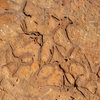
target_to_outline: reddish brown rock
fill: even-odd
[[[100,38],[100,0],[0,0],[0,100],[100,100],[100,42],[99,44]]]

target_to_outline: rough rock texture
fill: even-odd
[[[0,100],[100,100],[100,0],[0,0]]]

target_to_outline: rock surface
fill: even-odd
[[[0,100],[100,100],[100,0],[0,0]]]

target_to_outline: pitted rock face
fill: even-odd
[[[100,0],[0,0],[0,100],[100,100],[100,41]]]

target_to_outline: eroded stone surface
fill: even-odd
[[[100,100],[100,41],[100,0],[0,0],[0,100]]]

